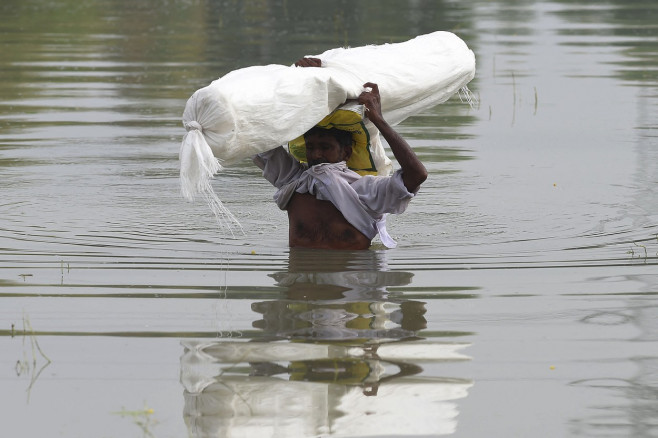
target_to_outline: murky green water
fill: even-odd
[[[459,436],[463,437],[658,436],[658,98],[658,6],[652,1],[380,1],[376,2],[234,1],[2,0],[0,11],[0,376],[2,390],[0,435],[16,437],[166,437]],[[183,131],[180,120],[185,101],[195,90],[233,69],[254,64],[285,63],[338,46],[400,41],[435,30],[454,30],[475,52],[479,71],[469,87],[480,100],[474,109],[456,98],[398,126],[429,168],[430,177],[405,214],[389,220],[389,230],[399,243],[398,249],[361,252],[288,251],[286,217],[271,201],[273,190],[249,161],[239,164],[216,177],[215,188],[245,229],[244,237],[222,234],[205,204],[187,204],[179,195],[177,153]]]

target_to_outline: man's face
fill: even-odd
[[[345,161],[349,156],[347,149],[341,146],[336,138],[330,135],[324,135],[312,134],[305,137],[307,163],[311,166],[323,163],[335,163]]]

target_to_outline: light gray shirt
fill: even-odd
[[[389,248],[394,248],[397,244],[386,231],[386,213],[403,213],[418,190],[409,193],[402,180],[402,171],[398,170],[391,176],[362,176],[348,169],[345,162],[320,164],[310,167],[299,162],[282,147],[277,148],[254,156],[252,161],[263,170],[263,176],[278,189],[273,198],[281,210],[285,210],[294,193],[308,193],[314,195],[317,199],[329,201],[340,211],[348,222],[370,239],[379,234],[383,244]]]

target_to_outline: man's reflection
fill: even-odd
[[[369,251],[352,252],[291,249],[287,271],[270,274],[281,291],[280,299],[252,303],[252,308],[260,317],[251,324],[263,332],[263,336],[244,342],[229,341],[185,342],[181,379],[185,389],[185,418],[192,436],[304,436],[331,435],[424,434],[452,433],[456,425],[456,404],[449,401],[466,396],[470,381],[423,376],[421,362],[434,363],[468,359],[459,352],[467,345],[422,339],[417,333],[426,327],[425,303],[406,299],[402,294],[390,292],[389,288],[410,285],[413,273],[388,270],[384,258],[385,252]]]

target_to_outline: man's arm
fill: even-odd
[[[384,137],[391,149],[402,170],[402,179],[405,186],[409,192],[415,192],[418,188],[427,178],[427,170],[406,141],[385,121],[382,114],[380,96],[377,84],[369,82],[363,85],[372,91],[364,91],[358,98],[359,103],[365,105],[366,111],[366,115]]]

